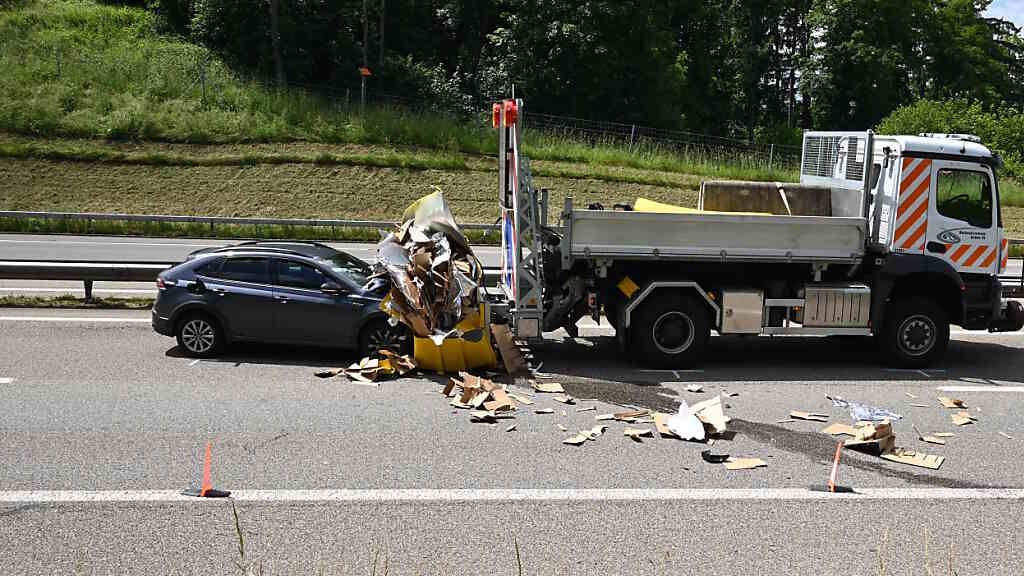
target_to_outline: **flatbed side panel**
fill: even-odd
[[[609,211],[573,210],[571,218],[571,254],[576,258],[609,257],[623,259],[653,258],[746,261],[815,261],[852,262],[862,257],[867,224],[864,218],[819,217],[815,216],[770,216],[715,214],[667,214]]]

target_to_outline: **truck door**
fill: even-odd
[[[931,162],[931,185],[932,193],[927,195],[928,209],[925,215],[927,230],[922,239],[917,241],[923,248],[926,254],[942,258],[951,264],[960,274],[997,274],[1002,261],[1002,250],[994,182],[989,169],[976,163],[935,160]],[[908,222],[914,216],[915,212],[908,212]]]

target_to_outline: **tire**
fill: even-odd
[[[178,346],[187,356],[197,358],[209,358],[217,356],[224,348],[225,338],[223,329],[218,321],[212,316],[206,313],[198,312],[187,313],[177,322],[175,332]]]
[[[640,307],[630,328],[631,349],[645,364],[666,368],[693,366],[700,358],[710,338],[710,321],[708,311],[704,304],[691,296],[663,291],[655,294],[653,298]]]
[[[398,354],[413,354],[413,340],[411,332],[404,324],[399,323],[393,327],[386,319],[374,319],[367,323],[362,329],[360,334],[358,351],[361,357],[373,356],[380,348],[386,348]]]
[[[920,298],[913,298],[890,303],[886,315],[885,325],[880,341],[885,355],[889,363],[898,367],[921,368],[932,365],[943,357],[948,347],[950,333],[948,315],[932,300]]]

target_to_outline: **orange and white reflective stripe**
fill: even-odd
[[[900,251],[923,251],[928,222],[929,190],[931,183],[931,160],[912,158],[904,158],[900,184],[899,205],[897,211],[895,232],[893,236],[893,246]]]
[[[946,255],[947,260],[959,269],[975,268],[980,272],[990,267],[997,257],[998,249],[984,245],[979,245],[961,244],[953,248],[949,247],[953,245],[947,245],[948,251]]]
[[[1009,253],[1008,246],[1008,241],[1006,238],[1002,238],[1001,245],[1002,257],[998,273],[1003,273],[1007,266]]]

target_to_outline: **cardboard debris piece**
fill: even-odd
[[[554,393],[563,394],[565,391],[561,384],[554,382],[539,382],[533,381],[532,386],[536,391],[544,393]]]
[[[953,437],[955,437],[955,433],[947,432],[934,432],[933,431],[932,436],[940,438]]]
[[[353,382],[371,384],[383,379],[401,377],[416,369],[416,363],[411,357],[404,355],[399,355],[389,350],[384,349],[378,351],[376,357],[366,357],[346,368],[323,371],[314,373],[318,377],[325,378],[343,375]]]
[[[944,407],[953,409],[962,408],[960,409],[967,408],[967,406],[963,400],[959,399],[940,396],[938,399],[939,403]]]
[[[579,446],[587,442],[588,438],[589,439],[587,435],[581,432],[571,437],[564,439],[561,443]]]
[[[766,462],[758,458],[740,458],[728,457],[725,463],[725,468],[728,470],[745,470],[768,466]]]
[[[575,400],[573,397],[565,395],[559,395],[552,397],[555,401],[566,404],[575,404]]]
[[[727,431],[727,424],[731,419],[725,415],[720,395],[716,396],[690,406],[690,410],[705,426],[709,434],[721,434]]]
[[[816,413],[801,411],[791,411],[789,414],[790,418],[802,420],[828,422],[829,418],[827,414]]]
[[[439,190],[421,198],[408,207],[403,215],[403,224],[384,238],[378,245],[373,281],[379,279],[387,285],[389,297],[386,302],[387,311],[408,326],[417,337],[434,339],[439,347],[444,339],[454,333],[456,326],[465,316],[478,310],[478,288],[483,284],[483,268],[454,219],[443,194]]]
[[[941,445],[945,445],[946,441],[941,438],[933,436],[924,436],[916,426],[911,426],[917,435],[919,440],[923,442]]]
[[[511,432],[517,429],[517,423],[513,423],[504,430],[507,432]]]
[[[652,431],[648,428],[634,428],[628,427],[623,430],[623,435],[628,437],[637,442],[642,442],[642,437],[652,437]]]
[[[672,415],[665,413],[657,412],[653,414],[654,423],[656,430],[662,437],[677,437],[668,426],[667,421]]]
[[[576,409],[576,412],[595,411],[596,411],[596,406],[591,405],[593,406],[580,407]]]
[[[508,326],[504,324],[491,324],[490,327],[494,342],[497,348],[507,372],[511,375],[529,375],[529,365],[522,351],[515,343],[511,332]]]
[[[1005,432],[1000,431],[996,432],[1001,436],[1005,438],[1005,439],[1014,440],[1014,437],[1005,433]]]
[[[834,423],[821,430],[822,433],[833,435],[833,436],[842,435],[856,436],[858,432],[858,428],[849,425],[838,423]]]
[[[616,420],[615,414],[600,414],[602,415],[596,415],[595,420],[601,421]]]
[[[691,384],[685,387],[685,391],[693,393],[703,393],[703,387],[698,384]]]
[[[458,378],[450,377],[441,393],[448,397],[452,397],[450,404],[455,407],[465,409],[482,409],[488,412],[507,412],[515,410],[516,406],[512,398],[502,387],[490,380],[461,371]]]
[[[884,459],[900,463],[927,468],[935,470],[939,468],[944,461],[944,457],[936,455],[922,454],[903,448],[897,448],[880,456]]]
[[[977,421],[977,418],[973,416],[966,411],[962,411],[951,415],[951,419],[953,424],[958,426],[962,426],[966,425],[971,424]]]
[[[553,414],[554,410],[550,408],[543,408],[534,410],[535,415],[536,414]]]
[[[597,425],[586,431],[580,431],[580,433],[586,435],[589,440],[595,440],[602,435],[607,428],[607,426],[603,425]]]
[[[847,439],[844,444],[845,447],[877,456],[890,452],[895,448],[895,437],[893,433],[891,424],[888,420],[874,424],[869,424],[857,428],[856,433],[852,439]]]
[[[651,414],[648,410],[633,410],[631,411],[625,411],[613,414],[613,419],[632,423],[637,419]],[[604,419],[599,417],[598,419]]]

